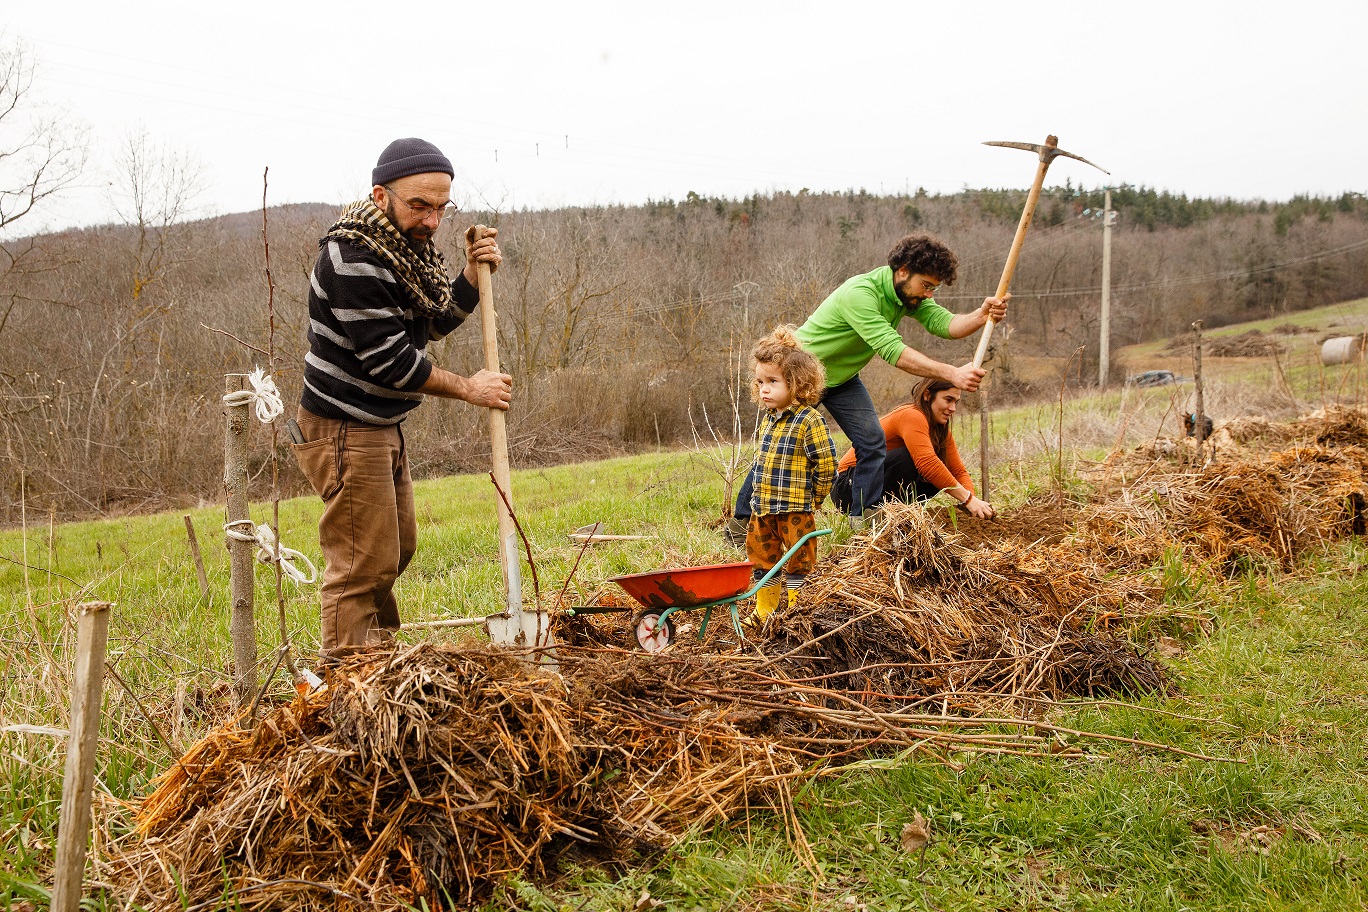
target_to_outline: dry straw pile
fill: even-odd
[[[1254,562],[1271,561],[1288,570],[1308,550],[1345,535],[1364,533],[1368,462],[1368,414],[1358,409],[1337,408],[1318,411],[1298,421],[1279,425],[1255,418],[1232,423],[1218,430],[1213,439],[1215,457],[1207,464],[1184,469],[1139,450],[1108,463],[1094,474],[1095,502],[1078,516],[1079,540],[1112,570],[1133,571],[1159,563],[1166,550],[1177,549],[1189,560],[1226,575]]]
[[[941,533],[920,506],[888,505],[884,521],[860,545],[842,550],[820,568],[802,591],[802,610],[786,614],[767,650],[782,649],[794,674],[806,680],[821,680],[876,701],[917,702],[958,713],[1023,712],[1040,699],[1163,691],[1166,686],[1162,670],[1109,630],[1125,617],[1129,623],[1159,610],[1161,593],[1153,582],[1137,576],[1105,575],[1074,542],[1047,543],[1011,537],[975,546],[965,536]]]
[[[103,867],[125,901],[157,910],[217,908],[227,895],[241,909],[472,904],[486,898],[509,873],[540,879],[565,855],[612,863],[665,847],[682,834],[767,806],[781,815],[799,858],[811,858],[788,797],[792,782],[870,755],[915,754],[953,764],[976,752],[1079,758],[1087,734],[1051,726],[1041,711],[1058,698],[1167,690],[1164,671],[1119,634],[1165,610],[1154,567],[1167,550],[1221,571],[1249,558],[1289,563],[1311,545],[1361,525],[1367,433],[1363,413],[1333,412],[1272,433],[1280,450],[1261,454],[1226,443],[1227,459],[1204,466],[1132,453],[1098,468],[1090,501],[1030,504],[1013,520],[943,529],[921,508],[893,508],[875,530],[833,553],[812,577],[795,609],[779,613],[751,643],[731,644],[721,623],[703,645],[687,637],[655,657],[620,648],[622,624],[582,618],[566,630],[554,672],[480,645],[422,645],[357,657],[331,675],[329,689],[275,708],[249,732],[231,722],[199,742],[163,777],[138,812],[138,836]]]
[[[1280,340],[1257,329],[1252,329],[1236,336],[1210,336],[1203,340],[1203,353],[1210,357],[1261,357],[1281,355],[1287,346]],[[1191,354],[1195,348],[1196,334],[1186,333],[1176,337],[1162,351],[1171,354]]]

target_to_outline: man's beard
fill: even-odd
[[[417,247],[430,241],[434,232],[421,223],[406,231],[400,231],[401,235],[413,246]],[[392,200],[387,203],[385,214],[388,220],[398,229],[398,220]]]
[[[908,295],[900,288],[895,285],[895,293],[900,301],[906,308],[915,309],[928,298],[922,295]]]

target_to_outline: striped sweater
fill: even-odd
[[[303,409],[323,417],[383,425],[399,423],[424,398],[417,390],[429,379],[433,366],[424,353],[428,342],[439,340],[461,324],[478,303],[478,293],[460,273],[451,287],[455,309],[452,316],[432,320],[414,313],[395,277],[375,255],[347,241],[331,239],[324,242],[310,277],[308,350],[304,372]]]

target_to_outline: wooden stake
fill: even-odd
[[[71,697],[70,724],[60,811],[57,848],[51,909],[55,912],[77,912],[81,900],[83,876],[91,824],[92,791],[99,733],[103,677],[111,603],[96,602],[79,605],[77,651]]]
[[[22,564],[26,601],[26,605],[32,606],[33,602],[32,592],[29,575],[29,561],[27,535],[26,502],[26,473],[21,467],[20,474],[21,539],[22,545]]]
[[[55,564],[55,517],[56,509],[54,503],[49,510],[47,569],[47,579],[48,599],[52,600],[52,580]]]
[[[1110,284],[1111,262],[1111,230],[1112,224],[1111,193],[1109,188],[1105,190],[1103,217],[1103,248],[1100,323],[1099,370],[1099,387],[1104,388],[1108,385],[1110,342]]]
[[[989,478],[988,432],[989,426],[989,404],[986,378],[978,389],[980,421],[980,466],[981,476],[979,498],[985,501],[990,501]]]
[[[210,590],[204,563],[192,519],[189,514],[185,514],[183,518],[187,533],[189,543],[196,569],[199,585],[206,602],[210,599]]]
[[[1194,373],[1195,395],[1194,436],[1199,457],[1205,438],[1205,423],[1204,394],[1202,372],[1202,338],[1203,320],[1194,321],[1191,325],[1196,337],[1194,343]]]
[[[230,554],[231,600],[230,634],[235,664],[234,687],[238,708],[251,706],[257,687],[257,661],[254,622],[254,576],[252,543],[228,537],[226,543]],[[227,518],[230,523],[250,519],[248,495],[247,447],[250,418],[249,403],[227,406],[224,483],[227,499]],[[244,375],[227,375],[226,390],[230,394],[247,388]]]

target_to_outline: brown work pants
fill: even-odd
[[[390,641],[401,623],[393,587],[416,551],[417,529],[412,484],[403,434],[399,425],[376,425],[319,417],[300,408],[296,417],[305,442],[293,446],[299,466],[326,505],[319,522],[320,545],[326,563],[321,590],[321,652],[325,657],[338,658],[357,648]]]

